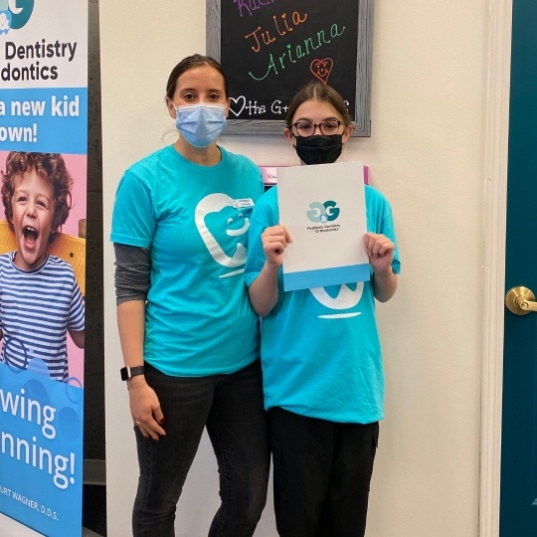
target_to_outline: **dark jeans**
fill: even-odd
[[[278,533],[282,537],[363,537],[365,533],[370,483],[378,440],[379,428],[378,422],[366,425],[338,423],[301,416],[279,408],[269,409],[269,426],[274,465],[274,501]]]
[[[203,431],[206,426],[216,455],[219,469],[221,505],[214,518],[208,537],[249,537],[253,535],[265,504],[270,460],[266,424],[266,414],[263,408],[262,386],[260,365],[258,360],[240,371],[230,374],[191,378],[166,376],[151,366],[146,367],[146,378],[157,394],[164,414],[166,435],[157,442],[144,438],[135,426],[140,475],[133,513],[133,537],[173,537],[176,506],[189,470],[198,448]]]

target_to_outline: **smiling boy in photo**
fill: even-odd
[[[71,193],[72,179],[60,154],[42,153],[10,152],[6,160],[6,171],[1,173],[2,181],[1,193],[7,222],[15,235],[17,250],[0,255],[0,336],[3,340],[0,361],[18,369],[28,369],[50,376],[53,380],[65,381],[68,376],[67,347],[67,331],[77,347],[84,348],[85,306],[73,269],[69,263],[47,252],[48,245],[55,240],[67,218],[71,207]]]

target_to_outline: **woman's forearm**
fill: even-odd
[[[145,301],[141,300],[131,300],[123,302],[117,306],[117,322],[124,362],[125,366],[131,367],[143,365],[144,361],[144,353],[143,349],[145,326]]]

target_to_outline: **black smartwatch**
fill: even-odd
[[[135,376],[144,374],[144,366],[142,365],[143,366],[128,367],[124,367],[120,369],[121,380],[124,381],[128,380]]]

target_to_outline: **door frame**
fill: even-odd
[[[499,537],[499,518],[502,400],[504,323],[505,264],[507,185],[507,170],[512,21],[513,0],[489,0],[488,11],[488,65],[487,80],[484,211],[484,230],[485,234],[483,308],[481,413],[481,440],[479,518],[479,537]]]

